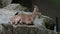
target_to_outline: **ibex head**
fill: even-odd
[[[35,5],[34,7],[33,14],[36,15],[41,15],[41,12],[40,14],[38,6]]]

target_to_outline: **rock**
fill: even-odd
[[[4,27],[0,24],[0,34],[4,31]]]
[[[12,10],[0,9],[0,24],[3,23],[5,24],[8,23],[11,17],[15,15],[14,14],[17,12],[13,10]]]
[[[11,4],[12,0],[1,0],[2,6],[5,7],[10,4]]]
[[[46,31],[44,27],[43,31],[40,26],[40,29],[38,28],[34,25],[22,25],[15,27],[10,26],[12,25],[5,24],[4,26],[4,30],[3,33],[5,34],[9,34],[7,33],[12,34],[12,33],[15,34],[58,34],[58,32],[55,32],[51,30],[46,29]],[[4,31],[5,31],[5,32],[4,33]]]
[[[55,33],[55,32],[52,31],[49,31],[46,29],[45,24],[46,22],[45,21],[47,21],[47,23],[51,23],[49,21],[50,20],[50,17],[44,16],[44,15],[41,15],[40,17],[38,16],[36,18],[34,22],[34,26],[32,27],[23,26],[23,27],[19,26],[18,27],[10,27],[11,25],[8,25],[8,23],[11,17],[14,16],[18,12],[21,14],[23,13],[23,14],[31,14],[31,12],[24,12],[24,7],[22,7],[19,4],[10,4],[10,5],[8,5],[7,7],[4,7],[3,9],[0,9],[0,17],[1,19],[0,19],[0,24],[6,24],[7,26],[4,25],[5,27],[4,28],[5,28],[3,32],[5,31],[5,34],[11,33],[10,34],[14,33],[13,34],[18,34],[21,33],[21,34],[51,34],[49,32],[53,33],[52,32]],[[47,20],[47,18],[49,19]],[[10,28],[12,28],[12,30]],[[34,27],[34,26],[36,26]],[[39,17],[39,18],[38,18]],[[31,26],[31,25],[30,25]],[[6,28],[5,28],[6,27]],[[7,29],[6,28],[7,28]]]
[[[0,1],[0,8],[2,8],[2,4],[1,0]]]
[[[13,33],[13,34],[19,34],[20,32],[21,34],[50,34],[49,32],[51,32],[51,33],[55,33],[54,31],[50,31],[46,29],[45,25],[43,24],[44,23],[44,20],[45,18],[50,18],[46,16],[43,16],[44,15],[40,16],[40,18],[38,18],[38,16],[36,18],[34,22],[36,24],[34,26],[28,25],[28,27],[27,26],[23,26],[21,27],[21,26],[14,27],[12,25],[9,25],[7,24],[9,22],[10,17],[14,16],[14,15],[16,12],[19,12],[19,11],[16,11],[16,10],[10,10],[9,9],[7,10],[7,9],[0,9],[0,17],[1,19],[0,19],[0,24],[6,24],[6,25],[3,26],[6,26],[4,27],[4,31],[3,32],[5,32],[5,34],[8,34],[9,33],[9,34],[12,34]],[[23,12],[23,14],[31,14],[31,12]],[[21,11],[20,11],[20,14],[21,14]],[[36,25],[38,25],[36,26]],[[5,27],[7,27],[5,28]],[[6,28],[8,28],[6,29]],[[10,29],[10,28],[12,28]]]
[[[3,8],[4,9],[12,10],[16,10],[19,11],[17,10],[22,11],[28,11],[28,9],[27,8],[22,6],[23,5],[17,4],[9,4],[9,5]]]

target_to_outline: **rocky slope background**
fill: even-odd
[[[28,27],[27,25],[21,25],[17,27],[14,27],[8,23],[11,17],[15,15],[15,13],[19,12],[21,14],[21,13],[24,13],[24,14],[31,14],[31,12],[24,12],[24,11],[30,11],[26,7],[21,6],[20,4],[11,4],[12,0],[9,0],[9,1],[5,0],[5,1],[4,0],[0,0],[1,3],[0,4],[1,9],[0,9],[0,31],[1,31],[1,34],[59,34],[59,32],[55,32],[55,31],[47,29],[44,24],[41,23],[45,23],[44,19],[42,20],[42,18],[39,18],[38,17],[36,18],[37,21],[34,22],[37,22],[39,25],[41,24],[42,26],[39,26],[40,27],[40,29],[37,27],[33,25],[29,25]],[[44,17],[43,18],[46,18],[46,16]],[[5,2],[6,4],[4,5]],[[38,23],[41,22],[40,24]],[[9,3],[7,4],[7,3]],[[3,2],[4,1],[4,2]],[[6,1],[7,1],[7,2]]]

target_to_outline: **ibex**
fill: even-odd
[[[39,15],[40,15],[39,10],[37,6],[35,6],[33,11],[32,14],[18,14],[14,16],[10,19],[10,23],[13,24],[17,25],[19,23],[23,24],[23,23],[28,25],[29,24],[33,24],[33,22],[36,16]]]

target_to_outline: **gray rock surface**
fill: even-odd
[[[19,11],[16,11],[16,10],[7,10],[7,9],[0,9],[0,17],[1,19],[0,19],[0,24],[8,24],[9,21],[12,16],[14,16],[15,13],[19,12]],[[40,29],[43,34],[49,34],[49,32],[51,33],[51,32],[54,32],[55,33],[54,31],[50,31],[50,30],[48,30],[45,28],[44,24],[43,24],[45,21],[44,20],[45,18],[49,18],[50,17],[44,16],[42,15],[39,19],[38,16],[36,18],[34,22],[34,23],[37,28]],[[23,12],[23,14],[31,14],[31,12]],[[22,14],[20,10],[20,14]],[[43,16],[43,17],[42,16]],[[48,31],[49,31],[49,32]],[[44,33],[43,32],[44,32]]]
[[[15,16],[13,15],[17,12],[13,10],[12,10],[0,9],[0,24],[3,23],[8,23],[10,18],[13,16]]]
[[[10,4],[11,4],[12,0],[1,0],[3,8],[4,7],[5,7]]]
[[[12,10],[16,10],[19,11],[17,10],[22,11],[27,11],[29,10],[25,7],[19,4],[10,4],[5,7],[3,8],[5,9]]]
[[[30,12],[24,12],[25,8],[22,6],[18,4],[12,4],[8,5],[9,6],[2,8],[4,9],[0,9],[0,16],[1,20],[0,18],[0,24],[8,24],[9,21],[11,17],[15,15],[15,13],[19,12],[20,14],[24,13],[22,14],[33,14]],[[56,32],[49,30],[46,29],[44,24],[46,20],[48,24],[49,23],[51,22],[48,22],[50,19],[51,18],[43,15],[41,15],[39,19],[37,15],[36,19],[34,21],[34,25],[39,29],[40,29],[43,34],[51,34],[52,32],[55,33],[56,33]],[[1,29],[2,29],[2,28],[1,27]],[[17,29],[18,29],[18,28],[17,27]],[[39,32],[40,32],[40,31],[39,30]]]

